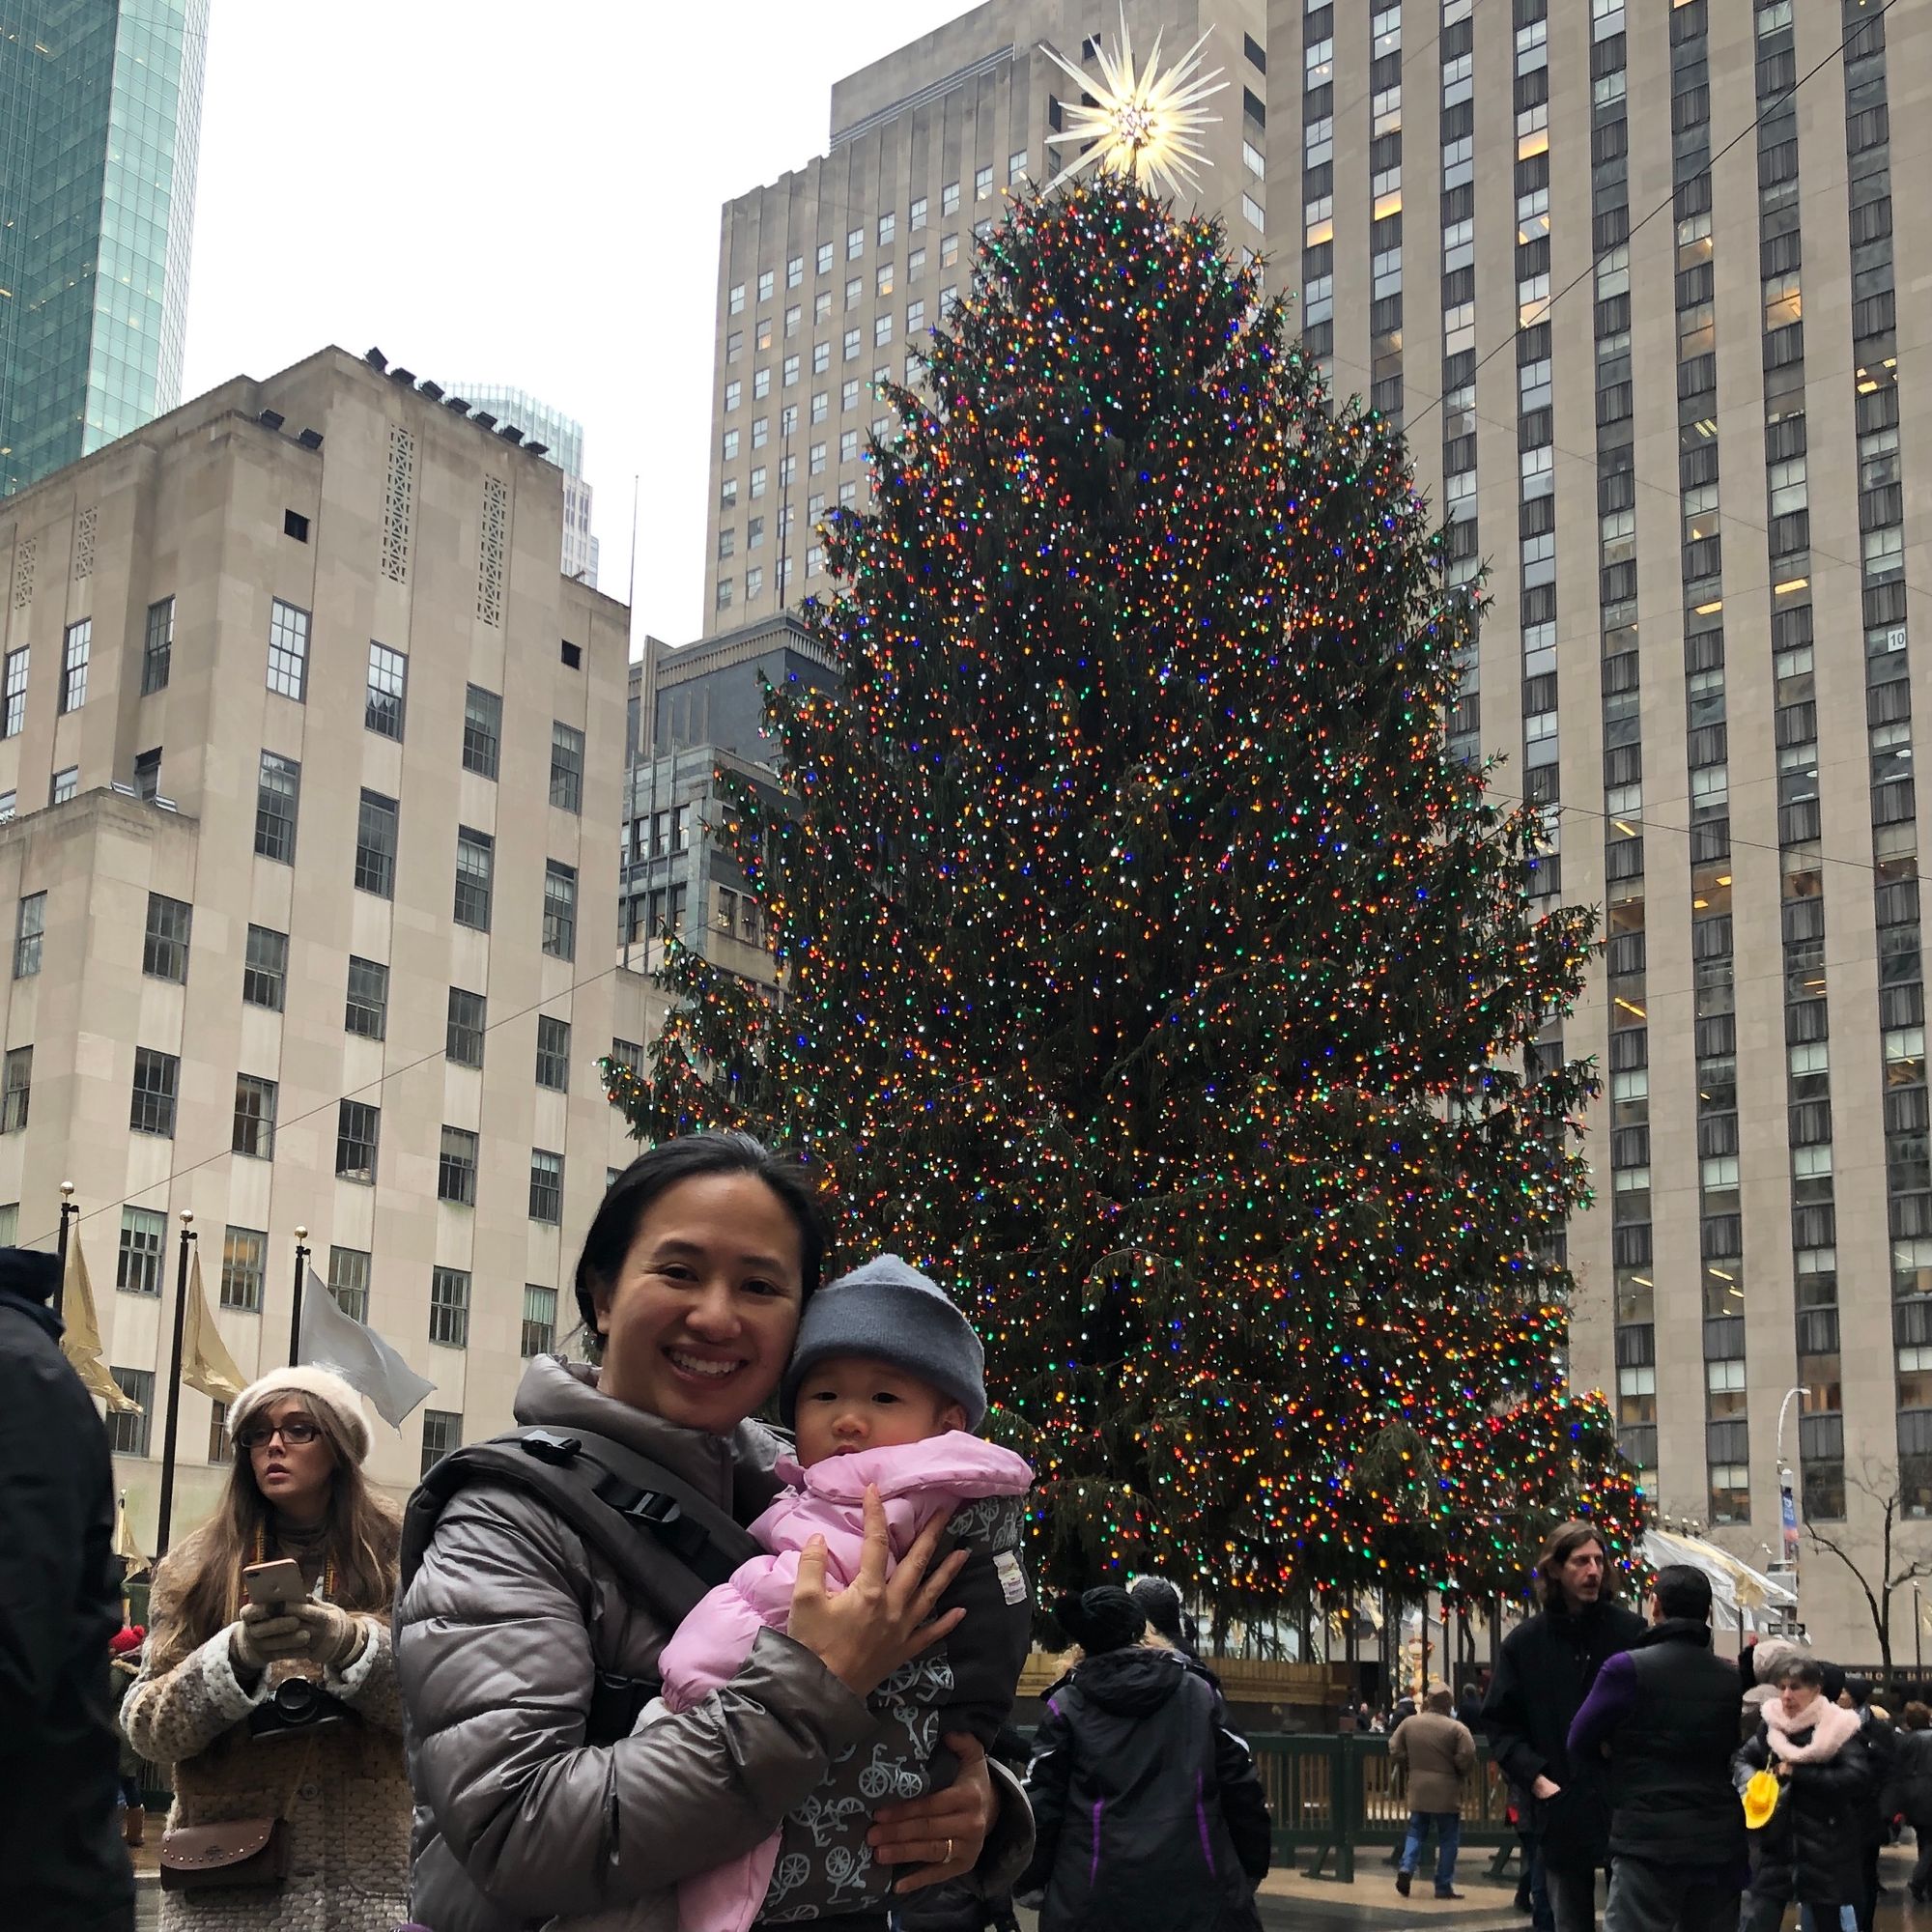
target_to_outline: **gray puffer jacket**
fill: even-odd
[[[480,1483],[453,1496],[395,1613],[395,1658],[407,1713],[409,1772],[415,1798],[411,1914],[434,1932],[523,1932],[549,1919],[630,1905],[631,1932],[678,1932],[676,1883],[758,1845],[824,1776],[830,1758],[869,1732],[867,1707],[804,1648],[768,1630],[738,1675],[695,1709],[606,1747],[583,1743],[595,1674],[650,1678],[668,1633],[647,1607],[627,1603],[615,1577],[575,1532],[524,1492]],[[547,1355],[530,1361],[514,1405],[519,1424],[595,1433],[631,1446],[748,1523],[776,1495],[777,1436],[749,1421],[727,1438],[681,1429],[597,1392],[595,1371]],[[980,1862],[987,1884],[1008,1881],[1030,1851],[1031,1822],[1023,1801],[1003,1793],[1001,1823]]]

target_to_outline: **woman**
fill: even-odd
[[[1081,1662],[1049,1692],[1027,1778],[1037,1835],[1033,1861],[1015,1889],[1042,1891],[1039,1932],[1258,1932],[1255,1889],[1268,1869],[1271,1842],[1264,1798],[1245,1746],[1218,1723],[1219,1699],[1204,1679],[1143,1643],[1145,1616],[1125,1590],[1106,1585],[1059,1603],[1055,1617],[1085,1652]]]
[[[1916,1832],[1918,1855],[1909,1887],[1914,1901],[1923,1904],[1932,1893],[1932,1708],[1916,1699],[1906,1703],[1892,1769],[1892,1786],[1884,1807],[1888,1816],[1903,1816]]]
[[[125,1841],[130,1848],[143,1846],[145,1831],[140,1760],[127,1740],[119,1713],[140,1673],[141,1650],[146,1634],[144,1626],[128,1626],[116,1633],[109,1644],[112,1695],[121,1731],[119,1772],[119,1801]]]
[[[634,1735],[595,1736],[592,1704],[602,1683],[651,1679],[669,1630],[663,1615],[623,1588],[611,1561],[530,1492],[482,1479],[446,1502],[398,1605],[397,1651],[416,1799],[412,1916],[438,1932],[507,1932],[533,1922],[628,1906],[639,1932],[676,1932],[676,1883],[757,1844],[818,1784],[830,1761],[871,1730],[866,1695],[950,1629],[959,1612],[934,1613],[961,1557],[933,1566],[943,1523],[935,1523],[887,1579],[883,1510],[871,1502],[865,1571],[848,1590],[826,1596],[822,1562],[802,1561],[786,1634],[765,1631],[738,1674],[699,1705]],[[699,1134],[666,1143],[639,1157],[607,1191],[576,1269],[578,1306],[601,1354],[595,1369],[539,1356],[528,1367],[514,1405],[520,1424],[605,1437],[654,1463],[744,1524],[773,1499],[779,1438],[750,1418],[777,1390],[823,1259],[824,1234],[805,1174],[743,1134]],[[902,1891],[974,1871],[996,1812],[983,1751],[972,1738],[948,1738],[963,1768],[951,1788],[879,1810],[869,1842],[878,1861],[920,1867],[898,1882]],[[1025,1855],[1026,1810],[1016,1793],[1008,1808],[1010,1843],[980,1869],[991,1884]]]
[[[405,1914],[410,1806],[387,1619],[397,1578],[398,1514],[361,1476],[371,1438],[356,1393],[326,1369],[279,1369],[245,1388],[229,1412],[234,1467],[216,1514],[161,1563],[154,1582],[146,1661],[122,1708],[128,1739],[140,1758],[174,1767],[175,1797],[160,1853],[164,1874],[182,1862],[191,1842],[176,1833],[242,1820],[278,1821],[288,1876],[239,1885],[204,1883],[161,1891],[160,1932],[388,1932]],[[309,1596],[265,1606],[246,1601],[243,1568],[281,1558],[297,1563]],[[325,1692],[324,1721],[290,1729],[277,1720],[300,1697],[290,1679]]]
[[[1755,1773],[1769,1772],[1776,1780],[1776,1803],[1761,1816],[1747,1801],[1752,1875],[1740,1917],[1740,1932],[1777,1932],[1793,1900],[1802,1904],[1804,1932],[1854,1932],[1861,1881],[1861,1819],[1872,1799],[1873,1781],[1859,1717],[1824,1696],[1825,1671],[1815,1659],[1801,1654],[1776,1672],[1776,1695],[1762,1705],[1758,1728],[1733,1758],[1735,1780],[1742,1794]]]

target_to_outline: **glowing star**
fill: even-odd
[[[1122,7],[1118,53],[1096,48],[1103,82],[1097,86],[1091,75],[1050,46],[1040,48],[1078,84],[1094,104],[1065,104],[1065,128],[1047,136],[1049,146],[1085,148],[1047,185],[1051,190],[1090,164],[1128,176],[1165,195],[1201,185],[1198,169],[1210,164],[1198,136],[1220,118],[1204,112],[1201,103],[1229,85],[1219,69],[1201,73],[1201,51],[1209,37],[1205,32],[1184,56],[1164,71],[1160,69],[1161,34],[1157,34],[1144,70],[1136,73],[1130,36]]]

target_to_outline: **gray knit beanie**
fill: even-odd
[[[982,1347],[971,1324],[937,1284],[894,1254],[883,1254],[816,1292],[806,1307],[794,1353],[781,1387],[781,1414],[787,1427],[793,1426],[797,1392],[806,1375],[816,1365],[833,1357],[861,1356],[884,1361],[925,1382],[964,1408],[968,1430],[977,1430],[986,1412]]]

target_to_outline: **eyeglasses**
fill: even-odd
[[[313,1420],[295,1416],[277,1425],[253,1424],[237,1433],[233,1438],[235,1445],[245,1452],[268,1445],[278,1434],[287,1445],[305,1445],[317,1440],[322,1432]]]

